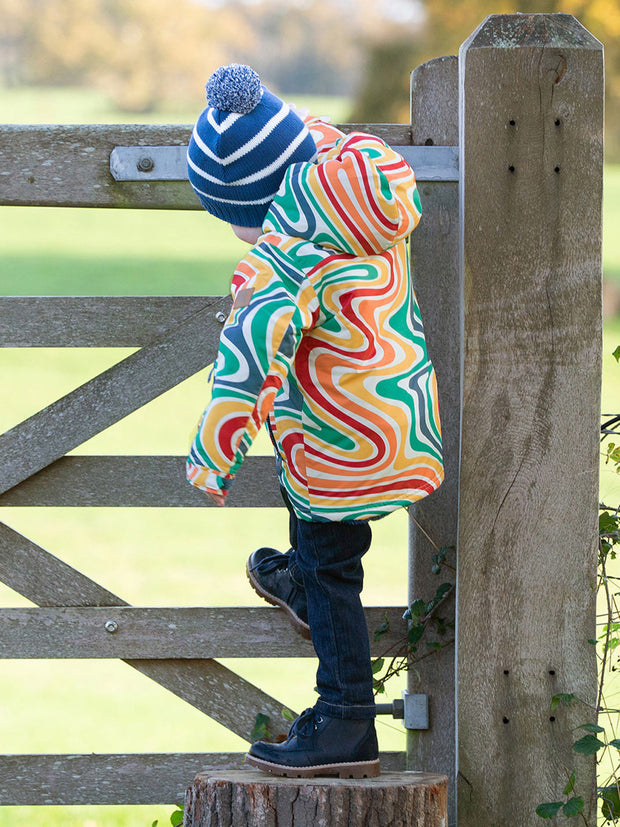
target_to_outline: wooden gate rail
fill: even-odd
[[[313,646],[296,633],[281,612],[274,608],[234,607],[63,607],[48,608],[16,608],[0,609],[0,658],[52,659],[65,658],[119,658],[123,659],[204,658],[256,658],[258,653],[271,658],[315,657]],[[378,656],[392,647],[398,647],[406,636],[408,627],[402,617],[406,607],[370,607],[365,610],[369,630],[377,629],[387,618],[391,629],[376,642],[371,632],[371,648],[373,656]]]

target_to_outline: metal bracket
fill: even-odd
[[[187,180],[186,160],[187,145],[177,145],[175,146],[118,146],[113,149],[110,156],[110,171],[115,181],[180,181]],[[459,181],[458,146],[394,146],[393,149],[400,153],[414,170],[417,181]]]
[[[429,717],[429,696],[425,694],[410,693],[406,690],[402,691],[402,699],[396,699],[390,703],[376,705],[376,710],[377,714],[388,714],[397,719],[404,719],[404,725],[407,730],[427,730],[430,728]]]

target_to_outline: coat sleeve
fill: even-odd
[[[287,374],[304,331],[313,327],[318,311],[318,299],[309,282],[303,278],[297,286],[286,283],[268,263],[252,251],[245,262],[254,268],[255,274],[237,293],[231,313],[221,333],[211,401],[203,415],[187,461],[187,477],[190,483],[202,490],[226,494],[249,448],[273,406],[275,396]]]

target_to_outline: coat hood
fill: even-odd
[[[306,239],[325,248],[359,257],[381,253],[407,237],[416,226],[421,216],[421,208],[413,171],[403,158],[380,139],[363,133],[352,133],[338,141],[328,152],[322,154],[318,163],[307,162],[290,165],[263,224],[263,230]]]

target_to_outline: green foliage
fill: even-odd
[[[552,711],[558,707],[561,704],[569,705],[570,704],[577,700],[577,696],[573,693],[560,693],[553,696],[551,700],[551,705],[550,707]]]
[[[620,797],[617,784],[599,787],[597,791],[599,797],[602,803],[601,812],[607,821],[615,822],[620,819]]]
[[[454,638],[444,640],[449,630],[453,630],[455,626],[453,612],[450,618],[439,616],[437,610],[455,588],[451,582],[444,582],[437,589],[430,601],[420,598],[413,600],[402,616],[408,623],[407,636],[390,648],[381,656],[373,660],[372,666],[374,690],[376,694],[384,694],[387,680],[411,668],[421,659],[435,653],[440,653],[445,647],[454,644]],[[444,567],[454,572],[454,568],[446,560],[448,552],[453,551],[453,547],[438,548],[428,534],[424,532],[428,538],[435,546],[437,553],[433,555],[433,574],[439,574]],[[390,625],[386,614],[384,621],[374,632],[374,640],[379,640],[389,631]],[[424,654],[418,653],[419,645],[425,635],[434,635],[433,639],[427,639]],[[385,667],[385,674],[380,674]]]
[[[561,810],[564,816],[568,818],[581,814],[585,804],[584,799],[580,796],[573,796],[565,802],[550,802],[539,805],[536,809],[536,814],[544,819],[551,819],[556,817]]]
[[[605,742],[602,741],[591,734],[589,734],[580,739],[573,744],[573,750],[579,754],[588,755],[593,755],[606,746]]]
[[[596,757],[596,762],[599,767],[605,754],[612,758],[612,783],[603,784],[595,790],[590,800],[590,812],[593,808],[595,795],[600,801],[602,815],[608,823],[620,821],[620,801],[618,793],[618,781],[620,770],[617,755],[610,756],[610,750],[620,751],[620,738],[607,739],[605,728],[599,721],[603,714],[618,716],[618,710],[606,710],[603,701],[603,686],[610,658],[620,643],[620,620],[615,600],[620,593],[611,594],[610,583],[616,579],[607,573],[607,561],[616,559],[617,548],[620,543],[620,507],[613,509],[601,504],[599,514],[598,589],[606,602],[606,622],[601,624],[602,630],[597,640],[588,641],[596,646],[599,659],[599,690],[595,711],[598,721],[581,724],[575,730],[584,730],[587,734],[575,740],[572,746],[573,752],[586,757]],[[589,813],[584,813],[586,800],[580,795],[575,794],[576,774],[573,770],[563,791],[567,802],[549,802],[539,805],[535,812],[543,819],[552,819],[561,812],[567,818],[580,815],[585,825],[594,825]],[[620,471],[620,451],[616,442],[609,442],[604,453],[606,463],[615,464],[616,470]],[[602,424],[601,431],[603,441],[620,429],[620,416],[614,416]],[[560,693],[553,696],[551,703],[552,711],[562,704],[568,706],[579,700],[574,693]],[[613,356],[620,362],[620,348],[615,349]],[[618,727],[614,717],[612,721],[612,731]]]
[[[268,728],[270,717],[262,713],[258,713],[255,718],[255,722],[250,735],[252,741],[271,741],[271,735]]]
[[[536,814],[544,819],[551,819],[555,817],[563,806],[563,802],[552,802],[546,803],[539,805],[536,809]]]
[[[170,819],[170,824],[174,827],[179,827],[182,825],[184,812],[184,808],[179,805],[177,809],[171,814]]]

